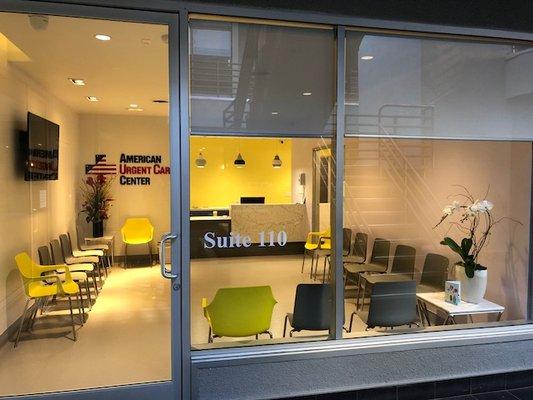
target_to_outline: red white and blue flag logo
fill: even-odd
[[[117,164],[111,164],[107,163],[106,154],[96,154],[95,157],[95,164],[85,164],[85,173],[89,175],[117,175]]]

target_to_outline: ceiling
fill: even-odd
[[[27,14],[0,13],[0,32],[20,51],[12,50],[11,54],[18,55],[9,59],[11,66],[21,70],[66,104],[79,113],[152,115],[163,116],[168,115],[168,104],[159,104],[153,103],[154,98],[168,100],[168,45],[160,38],[167,33],[167,26],[158,25],[50,16],[46,30],[36,30],[30,24],[29,18]],[[86,81],[86,86],[76,86],[70,82],[68,78],[82,78]],[[105,34],[111,36],[112,40],[104,42],[95,39],[94,34]],[[137,104],[142,112],[128,111],[129,104]],[[87,100],[87,96],[96,96],[100,101],[92,102]]]

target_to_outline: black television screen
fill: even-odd
[[[58,180],[59,154],[59,125],[29,112],[28,111],[27,122],[28,129],[27,134],[27,158],[25,162],[25,181]]]
[[[241,197],[240,199],[240,203],[243,204],[264,204],[265,202],[265,197]]]

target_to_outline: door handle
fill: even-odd
[[[166,258],[166,245],[165,247],[166,242],[177,238],[178,236],[176,234],[168,233],[164,233],[161,238],[159,252],[159,257],[161,269],[161,275],[165,278],[170,279],[174,279],[178,278],[178,275],[173,273],[167,269],[165,264]]]

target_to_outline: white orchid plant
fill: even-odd
[[[435,228],[451,218],[456,217],[455,221],[450,222],[450,228],[455,226],[459,231],[467,235],[462,239],[460,244],[447,235],[439,244],[447,246],[461,257],[460,265],[464,266],[466,275],[470,278],[473,278],[476,270],[486,270],[486,267],[478,263],[478,258],[482,250],[487,243],[491,233],[492,227],[507,217],[505,217],[495,220],[491,212],[494,206],[493,203],[485,198],[482,200],[476,200],[465,186],[455,185],[463,189],[465,193],[460,193],[454,196],[463,199],[463,201],[454,200],[451,204],[445,206],[443,210],[443,214],[440,221],[435,226]]]

